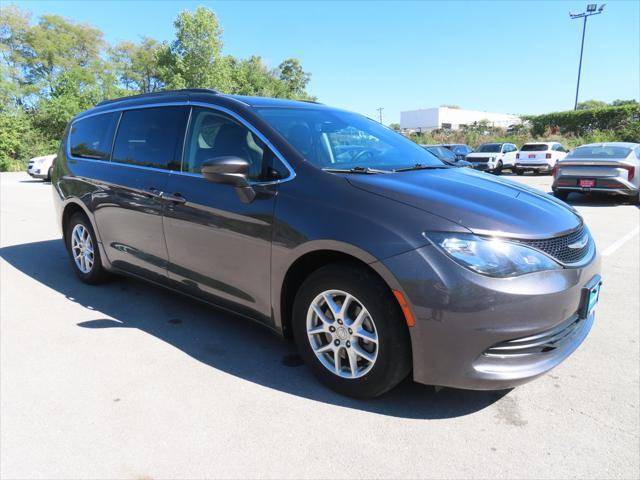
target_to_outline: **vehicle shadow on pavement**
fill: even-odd
[[[463,416],[483,409],[506,395],[510,391],[478,392],[445,388],[438,393],[431,387],[417,384],[408,379],[397,388],[377,399],[363,401],[341,396],[324,387],[297,359],[293,342],[281,339],[267,329],[244,318],[219,310],[183,296],[133,279],[120,278],[99,287],[85,285],[78,280],[71,269],[62,241],[57,239],[10,246],[0,249],[0,256],[16,269],[60,293],[68,299],[96,313],[95,319],[78,323],[80,328],[101,329],[119,328],[141,330],[174,347],[200,362],[245,380],[284,392],[317,401],[389,416],[419,419],[439,419]]]

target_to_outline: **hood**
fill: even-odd
[[[486,234],[525,239],[553,237],[572,230],[581,225],[582,220],[575,210],[562,202],[544,193],[514,182],[466,168],[451,168],[432,170],[419,170],[387,174],[365,175],[349,175],[347,179],[354,187],[404,203],[455,222],[478,234]]]

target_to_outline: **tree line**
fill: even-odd
[[[303,99],[313,99],[306,90],[310,77],[303,69],[298,59],[288,58],[272,69],[257,55],[242,59],[223,54],[222,28],[214,11],[202,6],[178,14],[174,22],[175,38],[169,42],[146,37],[136,41],[125,41],[112,45],[107,42],[102,31],[92,26],[77,23],[56,15],[43,15],[34,21],[29,11],[13,6],[2,7],[0,11],[0,171],[22,169],[29,157],[56,152],[65,126],[74,115],[106,99],[167,89],[194,88],[212,88],[225,93]]]

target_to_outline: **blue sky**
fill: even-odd
[[[114,1],[11,1],[37,15],[53,13],[100,27],[109,41],[136,40],[142,35],[169,41],[173,36],[172,22],[179,11],[203,5],[215,10],[224,29],[224,53],[242,57],[258,54],[272,67],[286,57],[298,57],[312,77],[308,90],[322,102],[378,118],[376,108],[384,107],[384,123],[398,121],[400,111],[455,103],[463,108],[512,113],[539,113],[573,108],[582,25],[582,20],[569,20],[568,10],[583,11],[588,1],[495,1],[491,2],[381,1],[340,2],[336,1]],[[604,13],[588,19],[580,98],[610,101],[617,98],[640,98],[640,1],[608,1]]]

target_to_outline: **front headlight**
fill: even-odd
[[[516,276],[539,271],[558,269],[562,268],[559,264],[546,255],[538,251],[517,243],[496,238],[485,238],[470,234],[438,232],[425,232],[424,236],[451,258],[461,265],[477,273],[493,277],[503,278]]]

